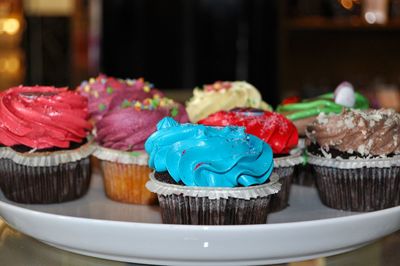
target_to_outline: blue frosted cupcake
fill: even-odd
[[[209,225],[244,224],[255,224],[266,223],[269,202],[271,196],[279,191],[280,185],[277,181],[278,177],[272,174],[273,166],[272,151],[268,144],[256,137],[245,133],[242,127],[230,127],[221,128],[190,124],[179,124],[171,118],[165,118],[158,123],[156,132],[151,135],[144,145],[149,157],[149,166],[155,170],[146,186],[151,191],[157,193],[161,209],[163,223],[180,224],[204,224]]]

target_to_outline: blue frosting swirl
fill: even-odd
[[[269,145],[260,139],[244,132],[244,128],[230,126],[222,128],[191,124],[180,124],[171,118],[167,116],[157,124],[157,131],[150,136],[145,144],[145,149],[149,156],[149,166],[159,172],[167,171],[176,182],[182,181],[186,186],[226,187],[248,186],[266,183],[273,169],[273,154]]]

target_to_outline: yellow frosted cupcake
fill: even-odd
[[[205,118],[209,115],[219,111],[228,111],[236,107],[248,107],[266,110],[273,110],[270,106],[262,100],[261,95],[255,87],[244,81],[218,81],[213,84],[204,85],[201,89],[198,87],[194,89],[192,98],[186,103],[186,109],[190,121],[194,123],[201,119]]]

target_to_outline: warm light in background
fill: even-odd
[[[20,71],[21,66],[20,57],[17,55],[15,55],[11,54],[10,56],[2,57],[0,57],[0,74],[15,74],[15,73]]]
[[[353,1],[351,0],[340,0],[341,5],[346,9],[350,10],[351,8],[352,10],[353,5]]]
[[[20,21],[16,18],[0,18],[0,34],[4,34],[5,33],[11,35],[17,34],[21,27],[21,25]]]

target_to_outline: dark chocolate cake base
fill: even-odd
[[[400,167],[380,168],[370,168],[342,169],[313,165],[313,170],[315,174],[317,188],[321,200],[326,206],[337,209],[352,211],[360,211],[364,212],[384,209],[400,205]]]
[[[207,197],[194,197],[179,195],[160,195],[159,193],[158,198],[161,209],[162,221],[167,224],[180,224],[203,225],[230,225],[253,224],[265,224],[267,221],[268,209],[271,196],[261,197],[248,200],[244,199],[230,198],[211,199]],[[167,172],[159,173],[155,172],[155,178],[159,181],[171,184],[179,185],[170,176]]]
[[[296,165],[294,176],[293,174],[292,184],[309,187],[315,187],[315,181],[312,174],[311,165],[307,164]]]
[[[287,207],[288,205],[291,187],[294,172],[295,166],[291,166],[287,167],[280,167],[274,168],[273,172],[277,174],[279,177],[279,182],[282,184],[281,189],[278,193],[271,196],[271,200],[269,206],[269,211],[271,212],[275,212],[283,209]]]
[[[28,203],[43,204],[64,202],[76,199],[84,195],[87,191],[89,187],[91,175],[90,158],[84,158],[78,161],[61,164],[55,166],[37,167],[18,164],[9,159],[0,159],[0,187],[7,199],[20,203]]]
[[[269,197],[258,198],[249,200],[232,198],[224,199],[210,199],[206,197],[191,197],[180,195],[170,195],[166,196],[162,195],[158,195],[158,198],[161,209],[162,221],[167,224],[181,224],[204,225],[231,225],[254,224],[265,224],[267,220]]]

